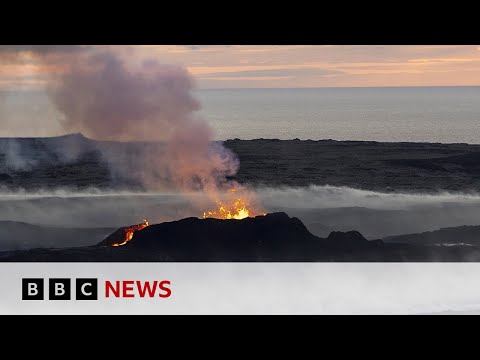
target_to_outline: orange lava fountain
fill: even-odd
[[[232,219],[243,219],[249,217],[254,217],[260,215],[266,215],[266,213],[258,210],[250,204],[250,201],[243,197],[236,194],[237,190],[233,188],[228,191],[233,195],[230,199],[224,201],[218,200],[215,201],[216,205],[216,208],[209,211],[205,211],[203,214],[203,218]]]

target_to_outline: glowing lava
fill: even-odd
[[[119,243],[112,244],[112,246],[116,247],[125,245],[128,242],[132,239],[135,232],[143,229],[149,225],[148,221],[145,219],[143,219],[143,223],[124,228],[125,235],[124,240],[123,242]]]
[[[203,212],[203,218],[232,219],[243,219],[249,217],[253,217],[259,215],[266,215],[266,213],[255,210],[250,205],[248,201],[241,197],[235,196],[232,199],[224,201],[216,200],[215,202],[217,206],[214,210]],[[236,189],[229,189],[230,193],[236,195]]]

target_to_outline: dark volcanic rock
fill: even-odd
[[[197,261],[244,261],[267,260],[293,260],[308,257],[308,251],[321,248],[322,240],[311,234],[299,219],[290,217],[284,213],[273,213],[265,216],[260,216],[238,220],[227,220],[188,218],[178,221],[153,225],[135,233],[133,238],[125,247],[129,249],[136,249],[152,251],[165,254],[174,259]]]
[[[135,233],[131,241],[120,247],[107,246],[110,240],[123,235],[125,228],[119,229],[96,246],[61,249],[36,249],[17,251],[0,252],[0,261],[7,262],[24,261],[48,261],[52,262],[71,261],[83,262],[100,261],[190,261],[213,262],[246,261],[282,262],[295,261],[347,261],[364,262],[381,261],[480,261],[480,252],[478,246],[438,246],[409,243],[385,242],[381,240],[367,241],[358,231],[333,232],[326,238],[320,238],[313,235],[308,231],[301,221],[284,213],[273,213],[265,216],[240,220],[227,220],[188,218],[182,220],[149,226]]]
[[[265,216],[235,220],[204,219],[192,218],[150,226],[134,233],[132,240],[122,247],[112,247],[107,245],[123,235],[126,228],[121,228],[94,247],[62,249],[37,249],[22,251],[0,253],[0,261],[220,261],[328,261],[343,260],[355,255],[359,259],[373,257],[368,252],[382,249],[382,241],[368,241],[360,234],[354,231],[346,233],[336,232],[326,239],[319,238],[311,234],[299,219],[290,217],[284,213],[273,213]]]
[[[443,228],[438,230],[420,233],[402,235],[385,237],[383,240],[390,243],[401,243],[406,244],[450,246],[471,246],[480,247],[480,226],[460,226],[456,227]]]
[[[240,160],[240,171],[234,176],[237,181],[272,186],[287,185],[292,186],[325,185],[344,186],[376,191],[435,192],[443,190],[458,191],[470,191],[480,188],[480,145],[427,143],[394,143],[365,141],[303,140],[286,140],[276,141],[265,139],[255,140],[228,140],[224,144],[237,154]]]
[[[387,143],[367,141],[301,140],[289,140],[267,139],[245,140],[225,140],[224,145],[238,155],[241,167],[234,178],[242,183],[259,184],[274,186],[284,185],[291,186],[325,185],[344,186],[377,191],[437,192],[442,190],[467,191],[480,189],[480,145],[425,143]],[[136,188],[142,189],[136,180],[111,172],[101,155],[116,159],[115,168],[129,167],[133,154],[142,153],[142,148],[155,145],[140,143],[97,142],[77,134],[58,138],[0,139],[0,187],[32,189],[58,187]],[[8,168],[6,156],[13,151],[21,157],[26,166],[15,169]]]
[[[364,238],[362,234],[357,231],[352,231],[344,232],[334,231],[328,236],[327,241],[337,248],[341,248],[345,249],[348,248],[353,249],[357,249],[368,248],[372,246],[372,242]]]
[[[101,155],[98,142],[86,138],[80,134],[74,134],[65,136],[46,138],[0,138],[0,185],[13,189],[19,188],[31,190],[68,187],[72,188],[107,187],[111,182],[109,170]]]

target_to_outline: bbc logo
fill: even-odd
[[[67,278],[50,278],[48,281],[48,300],[71,300],[71,279]],[[98,280],[95,278],[77,278],[75,281],[75,300],[98,300]],[[45,287],[43,278],[24,278],[22,281],[22,300],[44,300]]]

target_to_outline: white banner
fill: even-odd
[[[480,264],[474,263],[0,263],[0,314],[411,314],[434,313],[480,313]],[[33,300],[40,297],[44,300]]]

